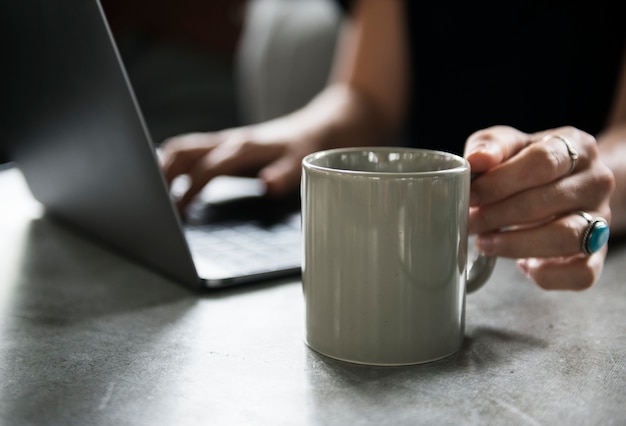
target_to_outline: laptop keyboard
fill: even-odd
[[[219,266],[225,273],[234,272],[246,274],[254,274],[289,268],[298,267],[301,263],[301,242],[300,219],[299,215],[294,215],[287,221],[266,226],[254,223],[186,225],[185,232],[195,263],[206,261]]]

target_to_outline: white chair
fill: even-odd
[[[256,123],[291,112],[305,104],[326,85],[334,53],[335,45],[343,14],[334,0],[250,0],[245,12],[244,27],[237,54],[236,77],[238,104],[242,124]]]

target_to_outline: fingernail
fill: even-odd
[[[486,144],[482,143],[480,144],[478,144],[472,147],[466,155],[468,156],[477,153],[481,153],[488,152]]]
[[[471,148],[471,149],[468,154],[468,156],[474,154],[482,154],[491,155],[495,154],[496,148],[493,144],[489,143],[480,143]]]

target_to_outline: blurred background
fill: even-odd
[[[237,124],[237,108],[235,104],[234,61],[241,35],[246,4],[246,0],[187,0],[182,2],[174,0],[100,0],[105,12],[135,92],[155,142],[173,134],[196,130],[210,130]]]
[[[234,126],[262,121],[293,111],[306,103],[323,88],[328,77],[337,35],[342,19],[342,12],[334,0],[150,0],[100,0],[154,142],[158,144],[167,137],[193,131],[212,131]],[[0,164],[9,160],[4,144],[0,141]]]
[[[173,0],[101,0],[155,144],[172,135],[194,131],[209,131],[261,121],[287,113],[303,105],[326,84],[342,13],[333,0],[188,0],[184,2]]]

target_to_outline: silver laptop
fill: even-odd
[[[5,114],[8,146],[11,157],[21,169],[34,196],[45,205],[48,213],[83,233],[155,269],[181,283],[197,288],[212,288],[255,282],[298,274],[300,270],[300,224],[297,194],[280,201],[265,199],[259,180],[223,176],[211,182],[190,209],[188,217],[181,219],[172,202],[172,196],[158,165],[157,155],[100,4],[98,0],[31,0],[27,2],[8,2],[0,7],[7,35],[9,87],[4,102],[10,105]]]

